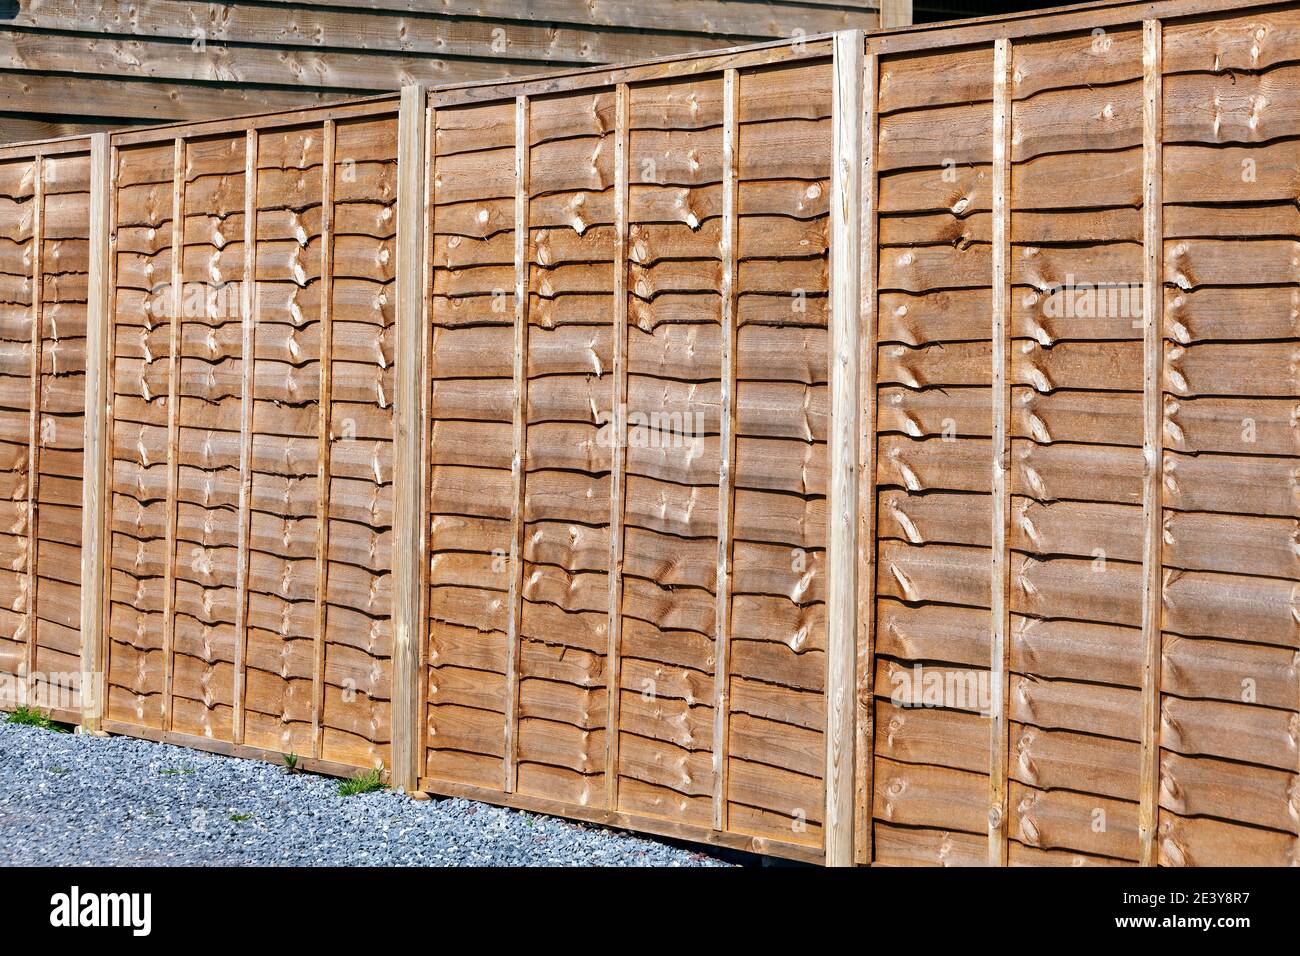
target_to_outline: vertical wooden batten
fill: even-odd
[[[734,465],[736,442],[736,360],[738,280],[738,155],[740,75],[736,69],[728,69],[723,75],[723,192],[721,245],[721,321],[720,446],[715,633],[712,755],[713,785],[713,828],[724,831],[728,825],[727,813],[729,712],[731,591],[733,556],[733,516],[735,489]]]
[[[527,450],[527,393],[529,222],[529,99],[520,95],[515,102],[515,143],[514,328],[512,436],[512,504],[510,538],[506,664],[506,687],[504,729],[504,791],[513,794],[517,785],[519,670],[522,612],[523,559]]]
[[[43,258],[44,212],[44,158],[38,152],[33,161],[33,191],[31,227],[31,334],[30,343],[31,363],[30,374],[26,496],[26,605],[25,609],[26,645],[24,651],[25,683],[28,707],[37,706],[33,696],[36,688],[37,647],[38,548],[40,452],[42,442],[41,425],[42,389],[44,273]]]
[[[1008,859],[1007,832],[1009,724],[1007,713],[1009,690],[1009,572],[1008,527],[1010,515],[1010,386],[1009,382],[1010,258],[1010,158],[1012,111],[1010,91],[1011,40],[999,39],[994,46],[992,176],[992,504],[991,656],[990,679],[993,711],[990,715],[989,865],[1006,866]]]
[[[432,363],[433,357],[432,294],[434,271],[434,158],[436,151],[436,111],[426,99],[424,145],[422,159],[422,215],[424,234],[421,265],[421,338],[422,344],[420,378],[420,491],[419,628],[418,676],[420,691],[418,700],[417,781],[426,764],[429,734],[428,704],[429,700],[431,578],[430,534],[432,446]],[[422,791],[413,791],[412,797],[428,798]]]
[[[177,545],[177,505],[179,450],[179,389],[181,373],[181,320],[184,298],[183,289],[184,217],[185,172],[186,142],[182,137],[174,140],[172,206],[171,279],[171,315],[169,353],[167,410],[168,436],[166,510],[166,548],[164,582],[163,647],[164,678],[161,722],[163,731],[170,731],[172,726],[172,691],[174,663],[176,553]]]
[[[117,250],[116,246],[119,151],[109,136],[107,141],[108,157],[108,214],[106,246],[107,259],[103,293],[105,313],[104,318],[105,353],[103,390],[104,428],[103,459],[94,466],[103,490],[102,514],[98,526],[101,558],[97,576],[100,603],[90,610],[97,619],[100,636],[100,670],[95,676],[96,691],[101,710],[95,731],[102,732],[102,722],[109,716],[108,673],[111,666],[110,642],[112,569],[111,565],[114,464],[113,439],[114,435],[116,376],[116,315]],[[87,290],[93,294],[95,287],[92,283]]]
[[[1141,749],[1138,832],[1140,865],[1153,867],[1157,862],[1157,831],[1159,807],[1160,701],[1162,649],[1163,505],[1163,275],[1162,24],[1157,19],[1143,22],[1143,498],[1143,565],[1141,610],[1143,648]]]
[[[877,499],[876,482],[877,362],[877,333],[878,325],[876,291],[878,283],[876,138],[878,127],[879,60],[875,53],[866,55],[863,78],[864,116],[862,142],[861,233],[863,240],[860,252],[861,286],[860,327],[860,398],[858,518],[858,627],[856,653],[856,704],[855,793],[856,863],[868,864],[873,858],[874,742],[874,660],[875,656]]]
[[[832,111],[833,141],[830,203],[830,450],[828,534],[825,814],[824,824],[826,864],[846,867],[854,863],[855,705],[857,640],[858,502],[858,456],[861,413],[860,400],[861,218],[864,34],[859,30],[837,32],[834,39]]]
[[[628,293],[629,147],[630,91],[627,84],[621,82],[616,89],[616,116],[614,158],[615,184],[615,221],[613,329],[614,342],[613,377],[613,439],[610,492],[609,606],[607,628],[608,641],[606,675],[607,706],[605,775],[607,809],[618,810],[620,672],[623,572],[623,523],[625,470],[627,371]]]
[[[102,712],[103,627],[104,575],[106,544],[104,529],[109,494],[103,459],[108,458],[107,404],[108,348],[110,313],[109,284],[111,184],[111,160],[109,134],[101,133],[91,136],[89,251],[86,328],[85,393],[83,440],[82,528],[80,625],[82,637],[81,656],[81,730],[97,733]]]
[[[313,680],[312,713],[313,754],[317,759],[323,755],[323,735],[325,643],[328,613],[329,516],[332,401],[334,229],[334,171],[336,140],[336,126],[334,120],[325,120],[322,133],[322,212],[319,364],[320,368],[320,383],[318,399],[318,484],[316,507],[317,532],[314,622],[313,629]]]
[[[424,195],[426,116],[426,90],[421,84],[402,88],[398,122],[397,255],[395,324],[395,440],[394,505],[392,547],[394,556],[392,692],[391,782],[396,789],[410,793],[417,788],[418,773],[419,709],[423,684],[419,670],[420,567],[423,514],[420,441],[423,352],[422,258],[425,247]]]
[[[252,440],[256,352],[255,345],[258,300],[256,273],[258,167],[258,135],[256,130],[248,130],[245,135],[244,230],[244,269],[240,300],[241,318],[241,373],[240,478],[238,506],[235,630],[232,731],[234,743],[242,743],[244,738],[246,649],[248,628],[252,462]]]

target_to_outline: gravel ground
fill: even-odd
[[[289,774],[267,763],[219,756],[125,737],[94,738],[0,723],[0,865],[151,865],[716,866],[724,861],[684,848],[608,830],[459,799],[415,801],[389,791],[340,798],[336,780],[307,774]]]

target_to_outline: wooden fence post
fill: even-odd
[[[614,156],[615,178],[615,235],[613,293],[613,441],[610,482],[610,529],[606,685],[607,697],[605,775],[606,788],[605,805],[611,812],[618,809],[619,768],[622,606],[624,549],[624,502],[626,478],[628,301],[628,261],[630,89],[626,83],[616,85],[616,110]]]
[[[187,142],[182,135],[173,140],[171,240],[171,267],[169,292],[170,330],[168,351],[167,438],[167,473],[165,525],[166,554],[164,564],[163,619],[163,694],[160,730],[165,734],[172,730],[172,701],[173,697],[177,537],[178,533],[179,437],[179,401],[182,347],[181,329],[184,305],[184,224]]]
[[[1007,716],[1009,688],[1009,604],[1010,556],[1008,546],[1010,503],[1009,473],[1011,448],[1009,363],[1010,353],[1010,152],[1012,113],[1009,79],[1012,51],[1010,39],[999,39],[994,48],[992,143],[993,166],[992,195],[992,437],[991,618],[991,648],[990,681],[993,708],[990,721],[989,841],[988,862],[994,867],[1008,864],[1007,827],[1009,728]]]
[[[860,393],[858,520],[858,612],[856,712],[855,795],[856,863],[871,864],[873,855],[874,749],[874,685],[877,547],[877,334],[878,324],[876,294],[879,266],[877,219],[877,157],[879,57],[873,52],[866,56],[863,79],[862,196],[861,304]]]
[[[240,394],[240,481],[237,505],[238,511],[234,664],[231,741],[242,745],[245,735],[245,679],[248,639],[252,482],[252,451],[254,396],[256,377],[256,333],[260,300],[257,290],[257,250],[259,133],[254,128],[245,131],[244,208],[244,249],[243,280],[240,291],[241,346],[242,350]],[[323,270],[322,278],[329,274]]]
[[[510,546],[510,581],[508,587],[505,723],[503,752],[504,792],[513,794],[517,785],[519,666],[521,651],[524,531],[524,512],[527,470],[527,370],[529,299],[529,239],[530,103],[526,96],[520,95],[515,103],[515,177],[516,181],[514,251],[514,330],[512,434],[512,480]]]
[[[1160,693],[1162,654],[1163,477],[1163,334],[1162,43],[1161,21],[1148,19],[1143,25],[1144,104],[1143,119],[1143,224],[1144,263],[1143,282],[1144,425],[1143,512],[1144,541],[1143,556],[1142,623],[1143,645],[1141,755],[1138,827],[1141,866],[1157,865],[1157,842],[1159,770]]]
[[[43,313],[44,291],[43,238],[44,234],[45,175],[43,155],[38,151],[33,162],[33,195],[32,199],[30,272],[31,282],[30,386],[28,410],[28,440],[26,474],[26,512],[25,613],[24,684],[28,706],[36,706],[37,633],[39,628],[37,614],[39,578],[37,571],[39,544],[39,500],[41,436],[41,385],[44,317]]]
[[[103,666],[103,618],[104,566],[106,551],[105,528],[106,497],[104,457],[108,454],[106,429],[108,332],[110,306],[109,283],[111,181],[109,133],[98,133],[91,136],[89,254],[86,328],[85,389],[83,447],[81,586],[80,624],[81,632],[81,730],[92,733],[99,731],[102,712],[100,672]]]
[[[728,763],[730,695],[730,638],[734,535],[733,520],[735,489],[734,465],[736,444],[736,358],[738,287],[738,159],[740,74],[735,68],[723,72],[723,183],[721,253],[721,315],[723,328],[721,341],[720,438],[717,569],[715,596],[715,637],[712,756],[713,780],[713,829],[721,831],[728,828]]]
[[[322,144],[321,300],[320,305],[320,374],[317,433],[318,439],[316,577],[314,618],[313,689],[312,699],[313,755],[318,759],[323,756],[324,728],[325,646],[329,615],[328,610],[331,452],[333,366],[333,310],[335,169],[336,155],[336,127],[334,119],[323,123]]]
[[[421,370],[425,338],[423,327],[423,288],[425,141],[426,92],[422,84],[402,87],[398,123],[397,254],[396,261],[395,350],[396,355],[394,502],[392,545],[394,585],[393,590],[393,626],[391,750],[391,784],[402,792],[417,790],[419,762],[418,745],[423,679],[419,665],[421,564],[424,560],[422,454],[420,449],[422,406]]]
[[[831,194],[830,311],[830,380],[831,406],[828,535],[825,817],[824,824],[826,863],[831,866],[851,866],[854,861],[855,698],[856,694],[858,436],[861,414],[859,395],[861,211],[864,32],[852,30],[837,33],[834,40],[833,149]]]

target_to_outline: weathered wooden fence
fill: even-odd
[[[84,725],[246,755],[293,753],[326,772],[381,765],[399,785],[825,863],[1294,863],[1300,861],[1300,431],[1300,221],[1300,7],[1225,0],[1172,0],[807,40],[517,82],[442,88],[290,114],[115,134],[0,153],[5,297],[4,437],[14,522],[6,538],[3,672],[26,675],[85,654]],[[86,375],[86,569],[76,601],[77,462],[46,417],[81,413],[65,385]],[[88,363],[57,359],[76,330],[51,323],[52,310],[88,300]],[[56,190],[99,212],[53,228]]]

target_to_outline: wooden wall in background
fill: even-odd
[[[751,48],[551,79],[424,90],[332,108],[102,137],[114,254],[107,273],[112,453],[85,464],[89,488],[108,482],[104,664],[108,729],[270,760],[290,751],[331,773],[383,765],[398,785],[806,860],[891,864],[1283,864],[1299,860],[1300,445],[1295,202],[1300,137],[1287,70],[1300,60],[1300,5],[1170,0]],[[31,330],[25,170],[41,150],[87,151],[83,140],[0,153],[18,171],[0,222],[13,247],[15,372],[10,474],[22,475],[33,450]]]
[[[80,140],[0,151],[0,595],[0,708],[13,709],[20,694],[62,719],[76,722],[80,711],[82,482],[90,207],[89,140]]]
[[[428,4],[425,12],[409,2],[319,3],[308,0],[243,0],[215,3],[198,0],[15,0],[0,6],[0,143],[175,120],[199,120],[321,104],[345,97],[396,91],[402,85],[461,83],[647,59],[848,28],[873,29],[879,20],[872,0],[696,0],[649,3],[588,3],[577,0],[501,0]]]

